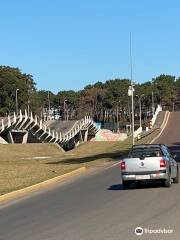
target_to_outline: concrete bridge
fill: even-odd
[[[32,112],[29,117],[25,109],[24,115],[21,110],[17,116],[14,112],[13,116],[9,116],[5,118],[1,118],[0,131],[0,143],[5,144],[10,143],[12,144],[17,143],[21,143],[23,144],[35,142],[52,143],[56,143],[60,146],[65,150],[68,150],[73,148],[82,142],[88,141],[91,137],[95,136],[95,135],[98,130],[95,123],[91,117],[87,116],[80,120],[75,121],[65,124],[63,121],[63,128],[61,128],[61,121],[55,121],[48,125],[41,119],[39,120],[37,116],[33,116]],[[69,127],[65,127],[66,124]]]

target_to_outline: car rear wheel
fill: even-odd
[[[129,181],[123,181],[123,189],[129,189],[131,182]]]
[[[164,187],[170,188],[171,186],[171,175],[169,171],[168,177],[163,183]]]
[[[179,183],[179,167],[177,167],[177,172],[176,176],[173,180],[174,183]]]

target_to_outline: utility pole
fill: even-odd
[[[131,120],[132,124],[132,128],[131,126],[132,132],[132,145],[134,145],[134,88],[132,69],[132,48],[131,44],[132,46],[131,41],[131,32],[130,34],[130,66],[131,82],[131,102],[132,118],[132,122]]]
[[[139,117],[140,127],[142,127],[142,104],[141,100],[144,95],[144,94],[139,95],[141,96],[136,95],[137,98],[138,96],[139,108]]]
[[[134,90],[134,85],[132,81],[131,82],[131,102],[132,116],[132,145],[134,145],[134,92],[133,94]]]

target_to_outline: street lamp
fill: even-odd
[[[141,100],[144,95],[144,94],[139,95],[141,96],[137,95],[135,96],[138,97],[139,105],[139,114],[140,120],[139,118],[140,124],[140,129],[142,126],[142,107]]]
[[[131,98],[131,112],[132,110],[131,116],[131,120],[132,118],[131,123],[132,137],[132,144],[133,146],[135,142],[134,137],[134,87],[135,85],[133,81],[131,81],[131,86],[129,86],[128,92],[128,96],[132,97]]]
[[[18,114],[18,93],[19,89],[16,89],[16,93],[15,96],[16,100],[15,98],[16,106],[16,114]]]

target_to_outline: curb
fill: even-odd
[[[24,189],[16,190],[14,191],[0,196],[0,204],[5,203],[11,200],[15,200],[17,198],[22,197],[28,194],[44,188],[52,184],[54,184],[60,181],[61,180],[65,179],[65,178],[82,172],[88,169],[86,167],[82,167],[67,173],[50,179],[36,184],[28,187],[22,188]]]
[[[163,122],[161,126],[161,130],[159,134],[152,140],[150,141],[150,145],[151,144],[160,137],[164,130],[168,122],[170,114],[169,110],[167,113],[166,111],[166,115]]]

